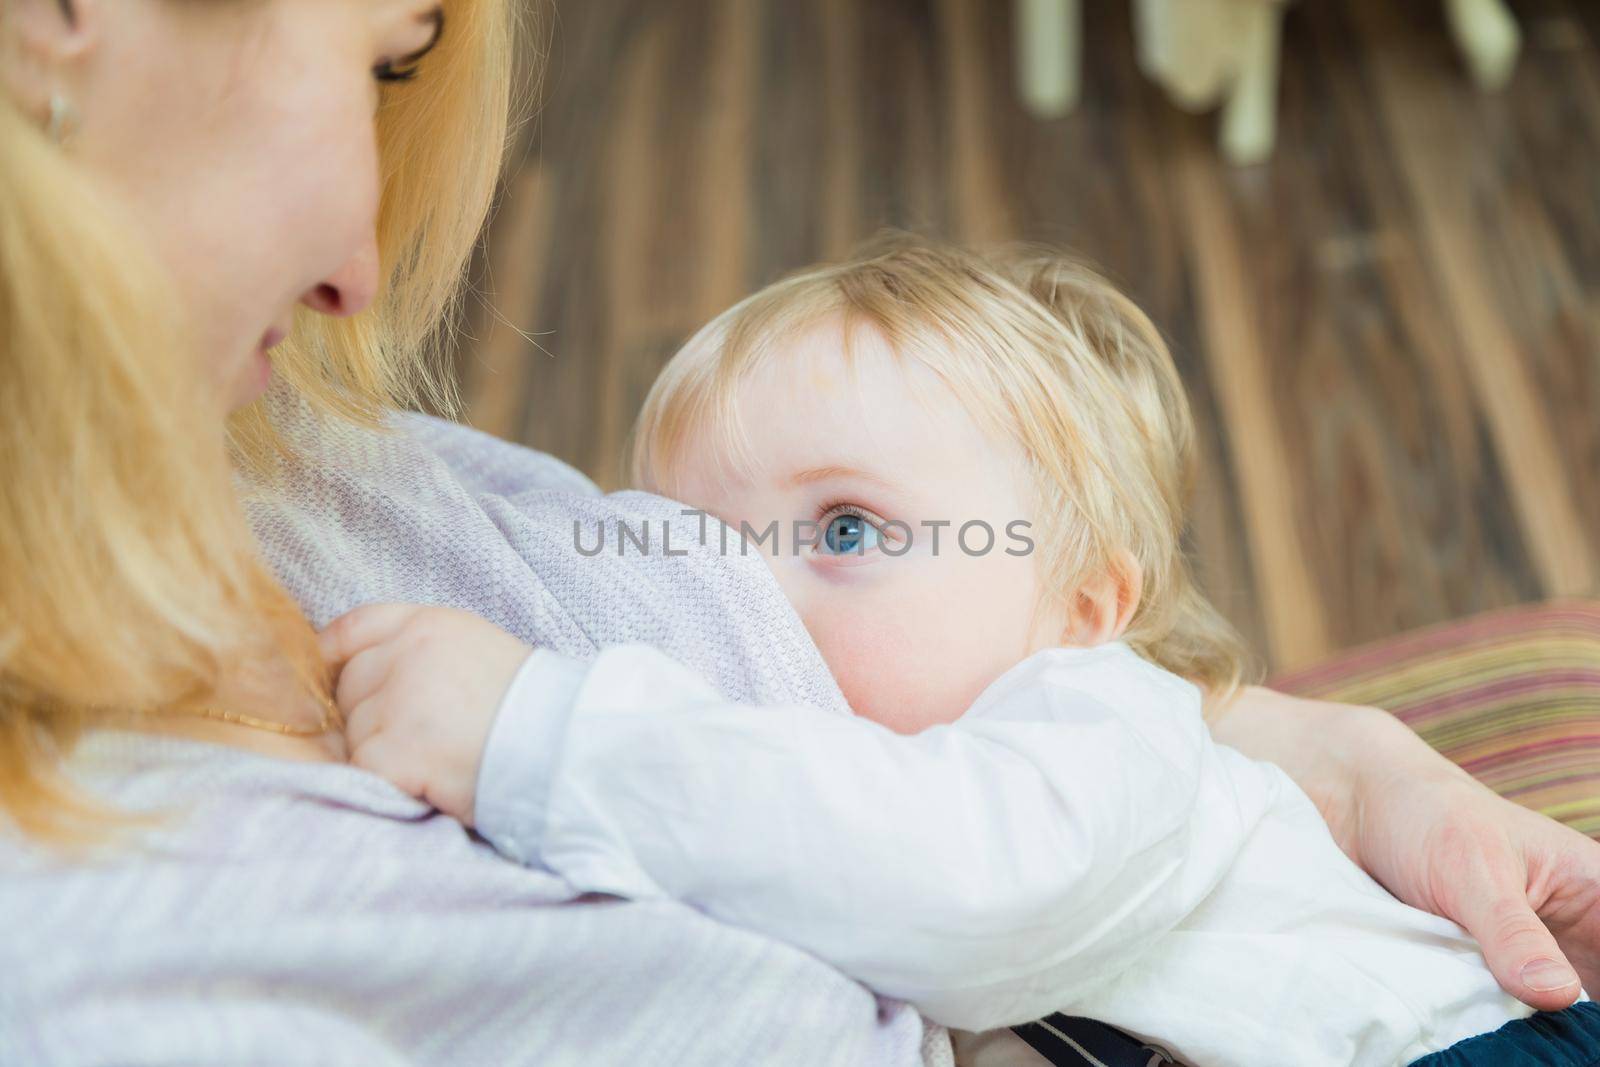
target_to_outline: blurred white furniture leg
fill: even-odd
[[[1222,103],[1220,149],[1229,162],[1242,166],[1269,159],[1275,144],[1283,0],[1134,0],[1134,23],[1140,66],[1181,107],[1197,111]],[[1014,0],[1015,53],[1019,94],[1026,107],[1039,118],[1058,118],[1075,108],[1081,89],[1082,0]],[[1513,71],[1521,44],[1520,28],[1502,0],[1444,0],[1450,28],[1479,87],[1490,90],[1502,88]]]
[[[1477,84],[1485,90],[1498,90],[1506,84],[1514,68],[1520,47],[1520,32],[1517,22],[1501,0],[1446,0],[1446,10],[1451,30]]]
[[[1223,109],[1219,139],[1224,156],[1234,165],[1249,165],[1262,162],[1271,156],[1275,143],[1282,8],[1279,3],[1258,3],[1241,6],[1242,28],[1240,63]]]
[[[1140,67],[1179,107],[1196,112],[1222,107],[1218,138],[1221,152],[1232,163],[1242,165],[1262,162],[1271,155],[1275,142],[1282,7],[1289,0],[1134,0],[1134,26]]]
[[[1025,106],[1038,118],[1055,118],[1065,115],[1077,105],[1081,84],[1081,0],[1015,0],[1015,49],[1019,94]]]

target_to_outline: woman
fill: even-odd
[[[577,898],[558,878],[502,861],[454,822],[345,763],[312,629],[369,599],[450,602],[570,654],[627,639],[659,645],[736,697],[841,708],[837,690],[758,559],[709,553],[573,563],[571,523],[678,515],[671,503],[632,493],[606,499],[560,463],[437,421],[385,413],[446,396],[433,357],[497,174],[508,109],[511,18],[503,0],[122,0],[4,0],[0,5],[0,482],[0,800],[15,830],[0,850],[0,1063],[515,1063],[519,1062],[916,1063],[925,1051],[922,1022],[805,954],[715,923],[673,901]],[[1592,920],[1600,847],[1481,790],[1378,711],[1297,702],[1253,689],[1219,726],[1229,743],[1284,764],[1316,800],[1345,847],[1401,898],[1459,920],[1479,937],[1505,988],[1541,1008],[1570,1003],[1579,973],[1600,978],[1600,931]]]

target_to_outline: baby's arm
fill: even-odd
[[[1203,899],[1231,858],[1228,826],[1196,825],[1216,818],[1218,783],[1197,709],[1174,710],[1172,701],[1198,701],[1190,687],[1163,689],[1109,669],[1117,648],[1050,654],[1011,672],[960,721],[907,738],[865,720],[799,707],[730,704],[691,672],[650,648],[623,645],[586,664],[541,649],[519,667],[484,743],[473,810],[480,833],[513,858],[557,871],[577,888],[639,899],[669,897],[809,951],[883,994],[909,1001],[936,1021],[973,1030],[1018,1022],[1056,1010],[1127,964]],[[406,711],[375,730],[370,716],[416,698],[425,684],[401,678],[364,696],[366,735],[382,734],[391,750],[405,733]],[[429,677],[428,644],[420,642],[391,661]],[[460,727],[457,709],[435,706],[430,717]],[[426,792],[423,772],[390,776]]]

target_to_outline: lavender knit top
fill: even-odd
[[[169,812],[168,820],[91,859],[65,859],[14,837],[0,835],[0,1065],[510,1065],[523,1064],[896,1065],[948,1062],[949,1041],[906,1006],[883,1000],[809,955],[669,902],[580,897],[557,876],[506,861],[465,828],[356,767],[288,762],[213,744],[102,730],[78,747],[67,767],[82,787],[128,810]],[[323,424],[276,395],[300,452],[285,486],[254,489],[247,506],[267,557],[317,626],[358,604],[381,599],[441,603],[471,610],[536,643],[582,657],[606,646],[643,640],[689,665],[734,700],[796,702],[847,714],[830,675],[760,559],[688,545],[688,555],[583,555],[573,550],[575,520],[589,543],[599,522],[682,521],[678,505],[639,492],[604,496],[569,466],[462,427],[418,416],[398,416],[389,434]]]

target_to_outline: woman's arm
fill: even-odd
[[[1300,699],[1251,686],[1216,715],[1211,727],[1217,740],[1284,768],[1313,799],[1343,850],[1404,902],[1459,922],[1479,941],[1490,966],[1504,990],[1533,1006],[1550,1011],[1571,1004],[1580,988],[1600,989],[1600,844],[1547,818],[1501,798],[1434,751],[1401,721],[1380,709]]]
[[[541,649],[516,668],[489,727],[474,726],[482,699],[459,700],[484,683],[483,650],[507,637],[469,615],[383,606],[343,625],[340,704],[352,707],[352,758],[471,823],[505,854],[556,871],[582,891],[685,901],[721,920],[795,944],[886,995],[909,1001],[937,1021],[974,1030],[1024,1021],[1059,1008],[1119,970],[1190,912],[1219,880],[1252,825],[1250,799],[1224,774],[1199,718],[1197,693],[1176,679],[1131,677],[1117,649],[1085,650],[1031,660],[1000,680],[959,723],[907,737],[860,718],[800,707],[731,704],[692,672],[644,645],[611,648],[587,664]],[[473,803],[438,770],[460,764],[462,750],[481,757]],[[407,636],[418,620],[433,631],[429,640]]]
[[[1413,766],[1420,749],[1425,764],[1442,763],[1444,773],[1465,774],[1432,752],[1413,732],[1381,709],[1296,698],[1259,686],[1247,686],[1208,717],[1214,739],[1254,758],[1277,764],[1311,797],[1343,850],[1361,864],[1355,831],[1364,768],[1373,765]]]

